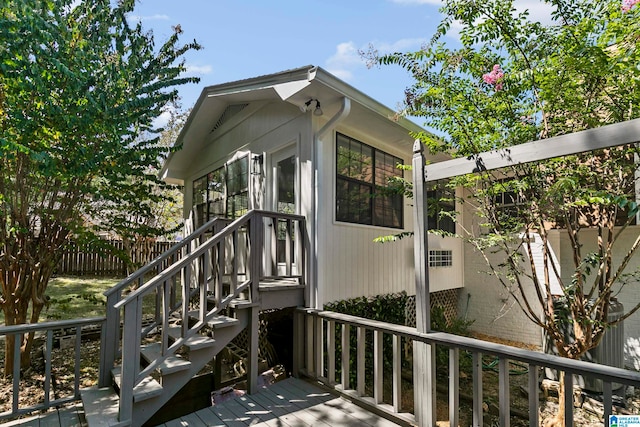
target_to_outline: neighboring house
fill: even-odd
[[[413,138],[409,133],[424,132],[423,129],[319,67],[307,66],[270,75],[207,87],[202,92],[176,142],[181,149],[171,154],[161,172],[164,179],[184,186],[184,216],[194,218],[197,226],[216,216],[237,217],[252,209],[267,210],[304,215],[311,249],[308,307],[320,308],[328,302],[350,298],[404,291],[415,294],[415,283],[412,238],[384,244],[372,242],[377,236],[413,231],[412,199],[383,193],[390,177],[411,177],[398,168],[398,164],[411,164]],[[431,292],[461,288],[464,284],[462,243],[456,239],[430,235]]]
[[[528,319],[509,292],[491,275],[484,259],[469,245],[464,246],[464,270],[465,284],[459,300],[459,314],[473,321],[472,330],[492,336],[536,346],[541,349],[547,347],[546,339],[541,328],[537,326]],[[640,370],[640,314],[636,313],[625,320],[622,326],[618,326],[607,331],[595,358],[601,363]],[[571,276],[574,270],[573,252],[570,240],[565,230],[551,229],[547,231],[551,248],[551,257],[555,262],[563,283],[571,283]],[[622,304],[625,313],[640,302],[640,284],[637,272],[640,265],[640,254],[635,254],[625,271],[636,274],[625,279],[630,281],[619,294],[615,295],[617,302]],[[619,239],[613,257],[613,267],[617,267],[626,253],[640,233],[640,225],[629,225]],[[583,253],[595,251],[598,237],[596,229],[583,228],[580,232]],[[536,244],[532,245],[538,276],[543,277],[542,245],[537,235]],[[464,212],[465,226],[473,227],[472,223],[479,221],[471,211]],[[550,285],[553,295],[562,295],[559,281],[552,276]],[[611,320],[621,316],[621,306],[615,303],[609,315]],[[530,301],[537,301],[533,284],[529,282]],[[524,261],[528,265],[527,255],[523,251]],[[541,308],[538,313],[542,315]]]

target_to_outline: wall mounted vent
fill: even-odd
[[[214,132],[221,126],[225,123],[232,117],[244,109],[249,103],[244,103],[242,104],[238,104],[228,105],[224,112],[220,116],[218,120],[212,129],[210,133]]]

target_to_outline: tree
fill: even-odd
[[[179,45],[180,26],[161,46],[156,47],[153,34],[144,31],[140,24],[130,25],[126,16],[134,10],[135,0],[122,0],[115,4],[108,0],[85,1],[77,5],[71,0],[7,0],[0,7],[0,191],[0,282],[2,292],[0,303],[7,325],[35,322],[46,303],[45,294],[47,284],[57,263],[61,248],[70,237],[90,236],[92,230],[87,221],[97,200],[118,204],[147,200],[149,195],[147,183],[159,181],[148,172],[155,167],[167,149],[159,144],[152,122],[167,104],[177,98],[176,86],[198,80],[179,77],[185,68],[182,58],[186,51],[199,48],[197,42]],[[28,366],[33,336],[21,338],[21,367]],[[5,375],[11,374],[13,365],[13,339],[7,339]]]
[[[183,224],[182,217],[182,192],[177,186],[158,181],[157,177],[159,172],[156,165],[149,165],[143,176],[130,177],[129,185],[145,188],[145,198],[141,201],[136,193],[132,193],[132,197],[121,198],[115,201],[111,200],[97,200],[92,207],[91,218],[94,222],[94,227],[99,230],[114,233],[123,241],[124,253],[120,254],[126,261],[128,274],[149,263],[153,259],[155,244],[160,239],[166,239],[173,240]],[[178,105],[171,105],[165,110],[169,115],[168,121],[160,135],[158,141],[159,145],[169,150],[176,139],[188,116],[189,112],[180,110]]]
[[[638,42],[640,8],[635,1],[576,1],[552,0],[545,2],[552,10],[549,24],[532,20],[527,12],[517,12],[514,1],[490,0],[482,2],[447,0],[441,10],[444,17],[430,43],[418,52],[399,53],[378,57],[374,51],[368,53],[375,64],[397,64],[409,71],[416,81],[406,92],[406,113],[424,118],[427,125],[441,132],[442,138],[419,135],[430,150],[457,156],[473,156],[479,153],[640,117],[640,79]],[[635,219],[638,212],[635,189],[639,150],[636,144],[617,148],[513,167],[494,173],[466,176],[448,183],[452,187],[462,185],[471,190],[462,202],[471,205],[481,218],[478,227],[465,229],[465,237],[479,250],[502,285],[511,293],[527,317],[550,336],[560,356],[578,358],[599,343],[606,329],[639,309],[633,305],[618,321],[608,319],[610,300],[628,281],[627,265],[640,245],[640,236],[626,252],[620,264],[614,266],[612,256],[619,247],[619,236]],[[552,228],[564,229],[572,246],[574,270],[569,283],[563,282],[556,265],[552,261],[547,232]],[[587,253],[582,250],[581,229],[597,229],[597,250]],[[543,254],[542,262],[534,256],[534,235],[540,235]],[[561,298],[553,298],[551,286],[553,278],[561,283]],[[446,39],[453,27],[460,28],[459,43]],[[563,422],[562,405],[555,421]],[[564,333],[568,325],[572,334]]]

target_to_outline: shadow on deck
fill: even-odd
[[[397,424],[376,415],[350,402],[308,382],[293,378],[289,378],[264,388],[255,394],[241,396],[165,423],[159,426],[168,427],[186,426],[193,427],[238,426],[327,426],[393,426]],[[75,406],[50,412],[46,414],[14,421],[0,425],[4,427],[24,427],[28,426],[41,427],[55,427],[86,426],[81,404]]]

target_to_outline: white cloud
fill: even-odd
[[[154,129],[165,127],[169,122],[172,116],[172,108],[174,107],[168,107],[163,110],[161,114],[153,120],[152,125]]]
[[[352,80],[352,69],[364,63],[363,60],[360,56],[357,48],[354,42],[350,41],[348,42],[344,42],[337,45],[335,54],[326,60],[326,64],[329,72],[346,81]]]
[[[130,15],[132,14],[126,16],[130,21],[139,22],[157,21],[159,20],[164,21],[169,20],[169,16],[165,14],[157,14],[145,16],[135,15]]]
[[[372,42],[359,47],[352,41],[340,43],[336,46],[336,50],[334,54],[326,60],[326,67],[329,72],[346,81],[351,81],[354,75],[353,71],[359,67],[365,67],[367,60],[361,56],[360,52],[367,52],[372,48],[376,50],[378,54],[383,54],[415,50],[419,49],[426,39],[411,39],[401,39],[394,42]]]
[[[210,65],[191,65],[187,64],[186,67],[186,73],[192,75],[204,75],[209,74],[213,71],[213,67]]]

